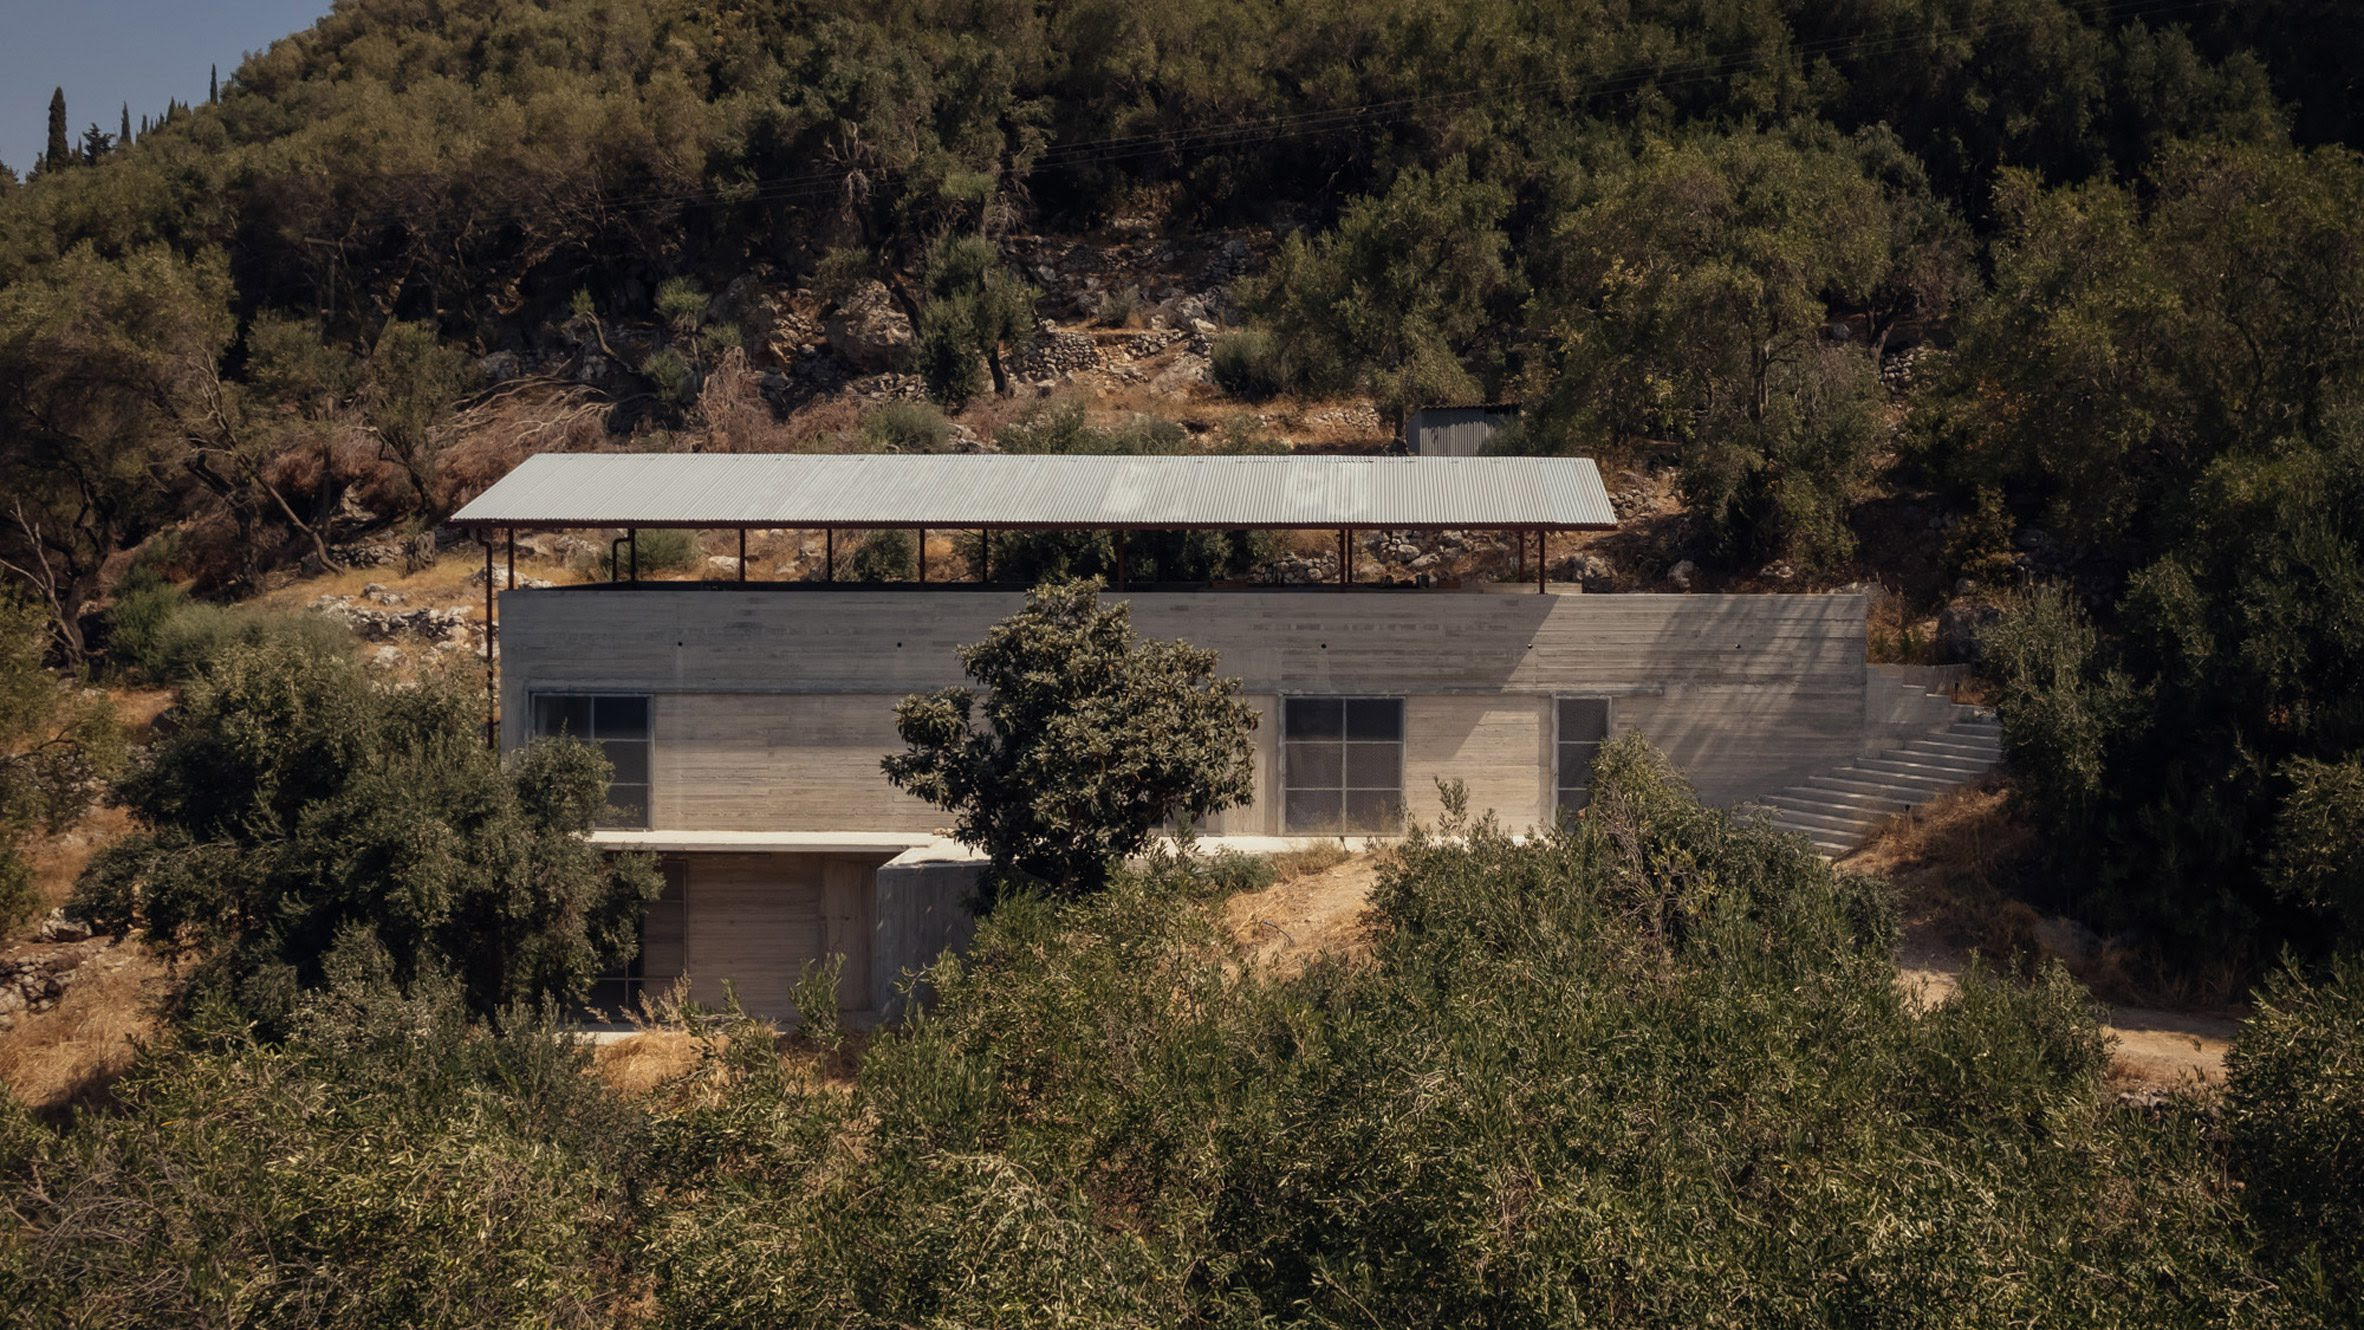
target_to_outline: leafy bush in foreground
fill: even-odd
[[[1290,978],[1246,966],[1206,904],[1215,868],[1162,858],[1082,900],[1005,897],[965,957],[938,962],[935,1007],[870,1042],[856,1082],[836,1081],[729,1014],[702,1022],[695,1068],[627,1106],[594,1087],[579,1049],[529,1020],[486,1034],[435,981],[394,996],[380,956],[349,942],[278,1047],[200,1020],[138,1071],[115,1112],[57,1132],[0,1111],[0,1301],[30,1320],[165,1324],[913,1325],[2300,1326],[2339,1323],[2329,1258],[2266,1233],[2225,1162],[2294,1155],[2336,1186],[2342,1138],[2303,1106],[2345,1084],[2354,982],[2321,999],[2296,984],[2269,1005],[2275,1040],[2237,1075],[2236,1155],[2190,1105],[2123,1108],[2101,1082],[2103,1048],[2085,996],[2055,969],[2026,984],[1984,973],[1925,1014],[1898,995],[1884,891],[1833,871],[1798,842],[1700,807],[1655,753],[1627,740],[1604,751],[1585,818],[1524,843],[1487,824],[1411,841],[1382,872],[1368,957],[1328,957]]]
[[[2228,1062],[2227,1122],[2253,1214],[2273,1241],[2286,1245],[2302,1267],[2320,1271],[2320,1281],[2310,1278],[2335,1303],[2364,1306],[2364,958],[2349,957],[2334,965],[2326,982],[2311,987],[2290,967],[2271,976]]]

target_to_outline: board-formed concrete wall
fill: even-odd
[[[1278,834],[1278,700],[1289,695],[1374,695],[1406,698],[1405,795],[1414,818],[1435,818],[1434,778],[1463,779],[1477,808],[1491,808],[1515,828],[1546,819],[1551,804],[1552,697],[1609,697],[1613,732],[1641,731],[1667,752],[1712,803],[1737,804],[1856,757],[1867,728],[1862,596],[1682,596],[1305,589],[1266,591],[1108,593],[1128,603],[1141,633],[1212,647],[1259,711],[1257,800],[1206,829],[1221,834]],[[652,826],[704,830],[934,830],[946,816],[888,787],[877,762],[897,745],[891,711],[902,694],[964,682],[954,652],[1024,603],[1022,593],[974,589],[652,584],[507,592],[500,600],[504,743],[523,743],[533,691],[627,691],[653,695]]]

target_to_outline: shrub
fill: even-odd
[[[180,585],[160,580],[142,580],[121,590],[106,615],[108,663],[120,677],[160,685],[179,684],[197,676],[207,664],[232,646],[273,643],[324,656],[348,654],[356,644],[351,631],[326,616],[251,606],[225,606],[194,600]]]
[[[943,451],[952,438],[952,424],[936,406],[923,402],[894,401],[881,406],[863,419],[860,432],[864,443],[874,451],[930,453]]]
[[[218,1324],[342,1326],[427,1325],[610,1326],[626,1318],[630,1294],[617,1280],[627,1252],[634,1115],[588,1076],[589,1050],[578,1039],[531,1020],[496,1035],[473,1027],[449,985],[428,983],[406,998],[390,981],[384,957],[358,945],[339,949],[336,982],[302,1007],[287,1041],[268,1047],[232,1018],[200,1012],[177,1043],[151,1049],[115,1091],[113,1111],[84,1115],[58,1135],[0,1122],[0,1176],[9,1191],[0,1232],[0,1285],[9,1289],[10,1323],[155,1327]],[[34,1175],[75,1179],[65,1190],[31,1185]]]
[[[504,760],[484,745],[481,695],[461,676],[436,676],[403,689],[370,681],[356,661],[269,643],[227,648],[186,686],[180,721],[113,790],[140,828],[99,851],[76,888],[75,909],[108,932],[140,934],[159,953],[197,956],[256,1019],[278,1021],[295,993],[324,983],[323,958],[333,940],[357,928],[389,953],[404,983],[444,970],[456,976],[475,1011],[488,1017],[513,1004],[572,999],[621,954],[659,880],[643,856],[606,857],[583,838],[605,803],[608,766],[596,747],[570,740],[538,742]]]
[[[1231,396],[1248,401],[1263,401],[1279,395],[1287,386],[1288,376],[1276,344],[1270,333],[1261,329],[1244,329],[1224,334],[1214,342],[1210,357],[1210,372],[1215,382]]]
[[[636,557],[640,572],[676,571],[692,567],[696,564],[700,554],[695,532],[677,528],[651,528],[637,531],[634,540],[623,549],[623,557],[630,559]]]
[[[2293,1262],[2322,1269],[2331,1306],[2364,1305],[2364,1113],[2364,957],[2349,956],[2334,963],[2320,983],[2311,984],[2291,965],[2270,976],[2227,1062],[2226,1121],[2251,1214]]]
[[[1129,285],[1103,293],[1094,311],[1093,322],[1102,327],[1115,329],[1129,327],[1138,316],[1142,299],[1138,286]]]
[[[904,581],[913,578],[916,570],[916,541],[912,533],[901,530],[879,530],[866,535],[852,552],[846,565],[852,580],[862,582]]]
[[[103,698],[70,690],[45,668],[44,653],[51,640],[44,611],[0,588],[0,938],[36,914],[40,905],[24,845],[35,832],[61,832],[91,806],[98,784],[121,759],[122,743],[114,712]]]

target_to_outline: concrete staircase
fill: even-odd
[[[1825,856],[1835,859],[1853,850],[1887,819],[1980,779],[2001,763],[2000,726],[1988,709],[1948,703],[1953,715],[1950,725],[1922,736],[1910,738],[1879,754],[1830,771],[1760,801],[1777,828],[1806,836]]]

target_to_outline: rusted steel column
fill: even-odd
[[[498,706],[495,659],[496,622],[495,615],[494,552],[490,536],[483,537],[485,560],[485,651],[487,703],[486,735],[489,748],[497,752],[499,735],[498,724]]]
[[[1537,587],[1539,595],[1547,592],[1546,584],[1548,560],[1547,555],[1547,530],[1537,528]]]
[[[1338,590],[1345,591],[1348,585],[1348,558],[1349,554],[1348,533],[1346,528],[1342,527],[1338,529],[1337,542]]]
[[[978,579],[981,585],[990,583],[990,552],[991,528],[980,528],[980,563]]]
[[[923,586],[926,582],[927,568],[926,529],[921,527],[917,531],[917,580]]]
[[[1126,530],[1119,528],[1114,531],[1115,541],[1115,558],[1116,586],[1121,589],[1125,587],[1127,582],[1126,539]]]
[[[834,582],[834,528],[825,528],[825,582]]]
[[[506,552],[506,589],[512,590],[516,589],[516,573],[515,569],[516,551],[516,527],[507,527]]]
[[[747,529],[741,526],[738,530],[738,581],[743,584],[747,579]]]

